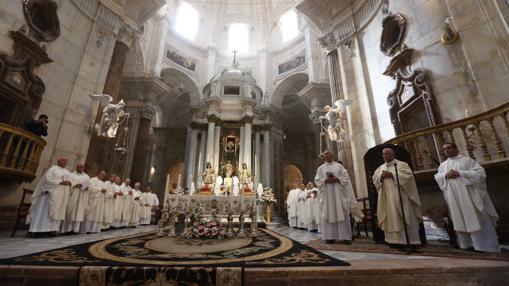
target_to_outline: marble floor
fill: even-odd
[[[156,225],[142,227],[128,229],[110,230],[95,234],[62,235],[57,237],[45,238],[28,238],[24,236],[26,232],[21,231],[13,238],[8,237],[8,233],[0,233],[0,258],[8,258],[43,251],[84,243],[117,237],[149,232],[157,229]],[[436,257],[412,255],[404,255],[373,253],[338,251],[332,251],[320,250],[325,254],[345,261],[388,260],[395,260],[436,259]],[[267,228],[289,238],[304,244],[320,238],[320,234],[298,229],[291,228],[281,223],[268,224]]]

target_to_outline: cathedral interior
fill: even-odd
[[[485,169],[487,190],[499,217],[495,230],[503,252],[493,257],[448,256],[432,257],[345,249],[317,248],[322,253],[351,263],[349,267],[308,262],[286,265],[276,258],[265,258],[263,266],[251,267],[246,257],[238,281],[234,270],[223,272],[221,263],[208,264],[211,285],[257,285],[264,282],[280,285],[337,285],[342,282],[354,285],[503,285],[509,274],[509,197],[505,180],[509,171],[509,98],[505,84],[509,78],[509,1],[499,0],[142,0],[0,0],[0,246],[0,280],[2,285],[39,285],[37,281],[53,281],[55,285],[79,285],[97,285],[84,278],[83,264],[70,264],[69,269],[43,265],[13,266],[4,259],[88,242],[86,234],[38,239],[24,237],[28,228],[18,224],[24,204],[31,202],[26,190],[34,190],[47,170],[65,157],[70,172],[80,163],[91,179],[101,171],[151,187],[161,203],[160,212],[171,188],[189,195],[210,184],[212,190],[219,176],[230,195],[231,177],[244,179],[244,165],[254,192],[259,185],[271,188],[277,201],[270,207],[274,222],[267,221],[267,228],[277,236],[312,248],[319,234],[288,227],[288,195],[294,184],[313,182],[326,149],[346,168],[357,200],[364,208],[367,241],[376,233],[373,217],[377,193],[371,178],[382,161],[382,146],[396,146],[413,171],[428,237],[446,232],[447,203],[434,175],[447,157],[442,145],[453,142],[461,154],[477,161]],[[325,107],[338,108],[337,102],[347,102],[341,115],[339,140],[330,140],[331,120]],[[113,239],[157,230],[155,225],[123,230],[111,230],[92,240]],[[26,131],[27,122],[45,114],[47,134]],[[160,270],[182,265],[144,262]],[[207,164],[213,171],[213,181],[207,182]],[[194,276],[194,285],[206,285]],[[26,252],[4,249],[21,249],[28,244]],[[122,259],[110,265],[124,265]],[[18,234],[10,238],[14,226]]]

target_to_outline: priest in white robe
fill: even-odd
[[[115,179],[114,186],[115,193],[114,194],[114,203],[113,218],[112,227],[115,228],[120,228],[122,223],[122,215],[124,203],[124,193],[122,192],[121,183],[121,178],[117,176]]]
[[[123,203],[121,215],[121,221],[120,226],[123,227],[128,227],[131,219],[133,206],[132,208],[133,200],[133,194],[131,184],[131,180],[130,178],[126,178],[120,187],[121,191],[123,194],[122,199],[123,197]]]
[[[307,229],[308,225],[309,214],[308,212],[306,200],[307,192],[305,189],[305,185],[301,183],[298,188],[298,204],[297,208],[298,226],[299,229]]]
[[[289,192],[286,201],[289,225],[290,227],[297,228],[298,226],[297,210],[298,202],[298,196],[299,192],[298,191],[297,184],[293,184],[292,188]]]
[[[421,205],[420,200],[415,181],[412,171],[407,163],[395,159],[395,154],[393,149],[389,148],[383,148],[382,155],[385,162],[375,170],[373,177],[373,183],[377,189],[378,193],[377,213],[378,225],[384,232],[386,242],[395,247],[408,244],[407,243],[401,205],[403,206],[405,222],[410,245],[421,245],[419,233],[419,223],[422,222]],[[401,192],[402,204],[401,202],[398,189],[398,178]],[[396,176],[396,169],[397,167],[398,177]]]
[[[30,223],[29,232],[34,233],[51,232],[54,234],[59,231],[62,223],[65,218],[66,208],[68,201],[71,183],[70,178],[70,172],[65,168],[68,161],[66,158],[59,158],[56,165],[49,168],[42,177],[36,187],[31,199],[31,206],[25,223]]]
[[[115,194],[117,191],[115,182],[116,180],[116,175],[111,175],[110,180],[105,183],[106,185],[106,192],[104,195],[104,212],[102,229],[105,230],[110,228],[112,223],[113,223],[114,217],[114,202]]]
[[[484,168],[474,160],[469,157],[458,155],[458,150],[456,145],[452,143],[447,143],[442,147],[448,159],[441,164],[435,177],[438,184],[443,193],[449,208],[449,212],[456,232],[460,248],[465,249],[472,248],[475,250],[485,252],[500,252],[500,248],[498,243],[496,229],[495,231],[496,223],[499,217],[487,192],[486,179],[486,174]]]
[[[141,217],[143,206],[141,187],[141,183],[140,182],[136,182],[132,191],[132,212],[130,221],[129,226],[132,227],[136,227],[139,225]]]
[[[307,227],[309,231],[316,232],[318,229],[319,218],[318,213],[316,210],[318,208],[317,201],[317,191],[312,182],[308,182],[306,186],[306,206],[308,213]]]
[[[87,207],[85,211],[85,218],[83,223],[81,223],[80,229],[80,233],[97,233],[101,231],[103,221],[104,217],[105,197],[107,191],[107,187],[104,181],[106,177],[106,171],[100,171],[97,176],[91,179],[88,189],[88,203]]]
[[[66,218],[63,224],[61,232],[63,233],[67,233],[71,232],[78,233],[80,232],[80,226],[84,219],[85,215],[85,211],[88,205],[89,197],[88,193],[88,189],[90,182],[90,178],[84,171],[84,164],[80,163],[81,164],[77,164],[75,172],[71,173],[70,180],[72,183],[69,200],[67,206],[66,214]]]
[[[333,243],[337,240],[343,240],[345,244],[351,244],[352,236],[352,232],[350,220],[350,215],[352,207],[356,204],[356,200],[347,170],[340,164],[333,161],[333,155],[331,151],[327,150],[323,155],[326,162],[318,168],[315,178],[315,182],[319,191],[319,195],[322,199],[320,229],[322,235],[322,239],[327,243]]]

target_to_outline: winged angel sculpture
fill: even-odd
[[[346,106],[350,105],[352,101],[343,99],[335,102],[336,108],[331,108],[333,107],[326,105],[323,110],[327,112],[324,116],[320,116],[320,121],[322,128],[322,130],[327,131],[328,136],[331,141],[341,142],[345,141],[345,133],[342,127],[342,121],[346,119]],[[323,121],[326,120],[329,124],[326,129],[324,126]]]
[[[112,96],[105,94],[89,94],[90,98],[94,101],[99,101],[101,107],[105,106],[102,111],[101,121],[95,126],[98,136],[102,136],[112,138],[116,137],[117,132],[118,128],[130,115],[124,111],[125,104],[123,100],[121,100],[115,104],[112,103]]]

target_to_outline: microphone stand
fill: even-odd
[[[397,166],[396,162],[394,165],[396,176],[397,183],[399,196],[401,209],[402,213],[403,220],[404,226],[405,235],[406,239],[406,254],[410,254],[411,252],[409,237],[407,229],[406,219],[404,210],[402,196],[401,192]]]

